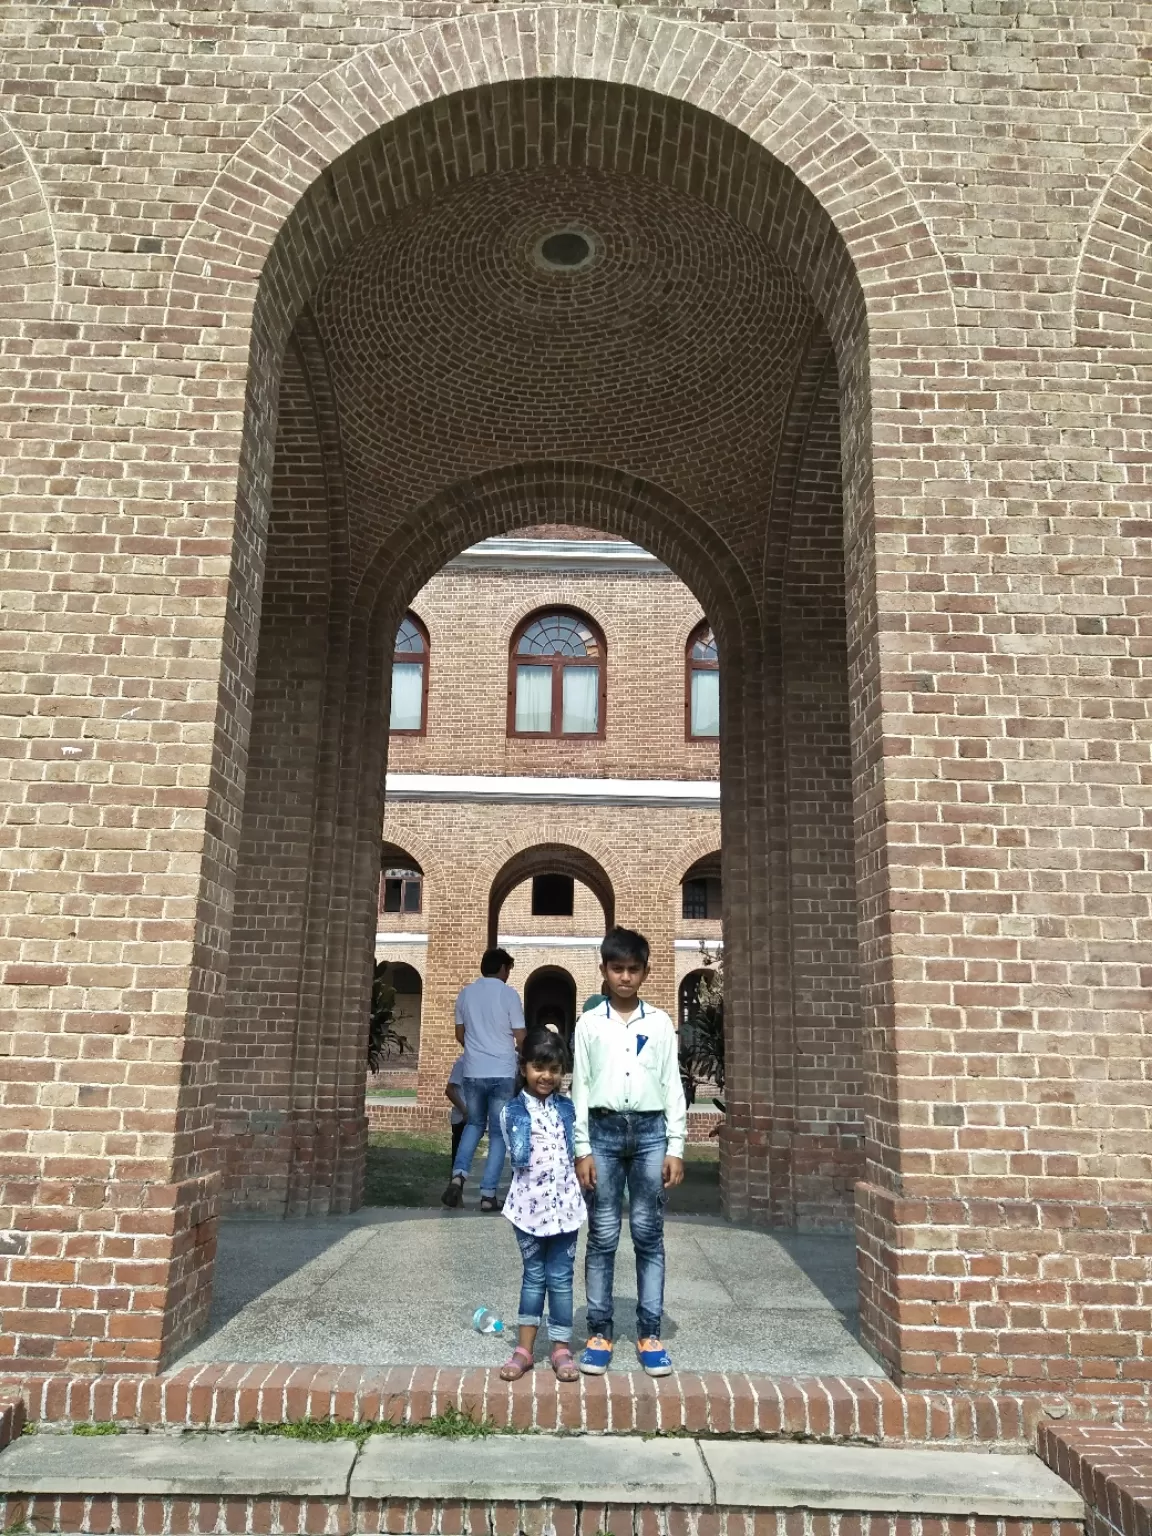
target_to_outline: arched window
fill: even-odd
[[[427,634],[419,619],[409,612],[402,622],[396,636],[392,677],[390,732],[422,735],[425,731],[429,649]]]
[[[710,626],[705,619],[693,632],[689,638],[686,653],[686,734],[689,739],[717,738],[719,734],[719,664],[717,644]]]
[[[605,649],[602,637],[582,615],[566,610],[534,615],[521,626],[513,640],[510,659],[508,730],[511,735],[548,737],[602,737],[604,730],[605,704]]]

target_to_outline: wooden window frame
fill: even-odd
[[[390,876],[381,871],[378,914],[400,917],[410,917],[423,915],[423,888],[424,878],[422,873],[413,872],[403,876]],[[386,887],[391,880],[400,886],[400,907],[391,913],[386,906]],[[404,904],[405,889],[411,885],[416,885],[419,893],[419,902],[415,909],[407,909]]]
[[[607,649],[602,630],[589,615],[578,609],[563,605],[548,605],[527,614],[514,631],[509,649],[507,704],[507,736],[523,740],[556,740],[566,742],[589,742],[605,740],[607,709]],[[598,727],[595,733],[563,732],[561,728],[563,704],[563,671],[566,667],[582,665],[579,658],[559,656],[520,656],[516,650],[525,632],[536,622],[553,615],[575,619],[591,631],[599,650],[595,663],[598,668]],[[552,667],[551,726],[547,732],[522,731],[516,728],[516,700],[517,668],[520,664]]]
[[[692,731],[692,679],[695,672],[719,672],[720,664],[718,658],[715,662],[695,660],[692,655],[693,648],[699,639],[706,634],[714,632],[708,620],[704,619],[694,627],[688,637],[685,647],[685,688],[684,703],[685,713],[684,728],[686,741],[695,744],[717,744],[719,740],[719,731],[714,735],[698,735]]]
[[[402,652],[394,648],[392,666],[398,663],[411,664],[418,661],[422,670],[421,703],[421,722],[418,729],[389,727],[390,736],[409,738],[426,737],[428,720],[428,700],[430,661],[430,643],[427,628],[414,612],[407,611],[397,629],[397,634],[404,622],[411,622],[419,633],[424,643],[424,650],[422,654],[408,651]],[[389,699],[391,704],[391,687]]]

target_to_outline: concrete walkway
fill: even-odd
[[[396,1500],[686,1506],[700,1508],[780,1509],[797,1508],[876,1512],[886,1515],[971,1516],[1080,1521],[1085,1513],[1082,1498],[1035,1457],[989,1453],[800,1445],[789,1442],[502,1435],[452,1441],[450,1455],[444,1440],[430,1435],[372,1437],[360,1452],[348,1441],[320,1444],[240,1432],[83,1438],[43,1434],[16,1442],[0,1455],[0,1495],[158,1497],[304,1497]]]
[[[417,1363],[451,1366],[492,1366],[507,1356],[508,1345],[474,1333],[469,1322],[477,1305],[491,1305],[511,1324],[516,1314],[521,1263],[512,1232],[502,1217],[375,1208],[348,1217],[282,1222],[232,1220],[222,1226],[209,1333],[179,1362],[284,1362],[374,1365]],[[775,1375],[881,1376],[879,1368],[857,1342],[855,1251],[851,1236],[779,1236],[710,1218],[679,1217],[669,1220],[665,1339],[681,1370],[744,1371]],[[635,1305],[634,1257],[625,1229],[617,1264],[617,1328],[623,1342],[615,1369],[635,1369],[633,1349]],[[577,1260],[577,1333],[583,1334],[583,1237]]]

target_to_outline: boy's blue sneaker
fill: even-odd
[[[602,1375],[607,1372],[611,1363],[613,1351],[613,1344],[611,1340],[601,1335],[593,1335],[588,1340],[579,1360],[579,1366],[582,1373],[590,1375]]]
[[[648,1337],[637,1340],[637,1355],[644,1372],[651,1377],[663,1377],[672,1374],[673,1366],[669,1354],[658,1337]]]

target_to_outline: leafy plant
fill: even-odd
[[[121,1425],[108,1421],[101,1422],[80,1422],[73,1425],[71,1433],[76,1436],[95,1436],[118,1435],[122,1433]]]
[[[709,969],[699,980],[680,1032],[679,1065],[688,1100],[692,1102],[700,1083],[713,1083],[722,1092],[725,1081],[725,1059],[723,969],[722,957],[711,953],[701,944],[701,963]],[[724,1107],[717,1099],[718,1107]]]
[[[376,1435],[414,1436],[423,1435],[444,1438],[478,1438],[494,1434],[497,1429],[490,1419],[478,1419],[450,1404],[438,1414],[424,1421],[416,1422],[386,1420],[356,1421],[332,1419],[306,1419],[276,1423],[251,1423],[243,1427],[256,1434],[322,1443],[343,1440],[353,1440],[361,1449],[368,1439]]]
[[[380,961],[375,967],[372,990],[370,1022],[368,1036],[367,1058],[369,1072],[376,1074],[388,1058],[405,1054],[408,1049],[408,1041],[393,1028],[396,991],[388,979],[388,964]]]

